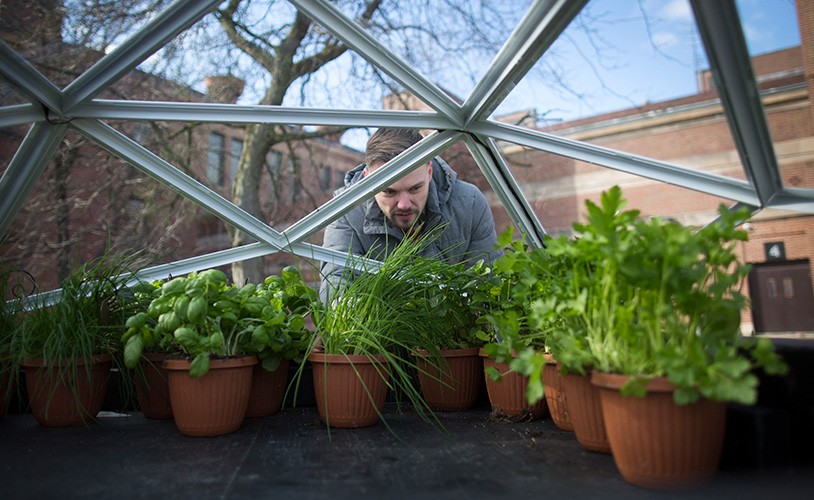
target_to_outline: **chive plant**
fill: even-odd
[[[346,275],[332,295],[331,301],[316,308],[313,313],[316,329],[313,346],[329,354],[381,357],[384,362],[376,364],[382,374],[389,373],[388,387],[398,403],[407,402],[426,420],[438,423],[421,395],[416,376],[418,368],[412,353],[418,349],[428,351],[431,367],[441,365],[439,342],[447,333],[431,306],[431,291],[437,284],[438,260],[420,257],[423,250],[444,228],[438,228],[413,236],[408,236],[387,255],[377,267],[366,265],[365,260],[349,255]],[[361,271],[349,271],[360,267]]]
[[[75,391],[77,377],[83,368],[89,377],[93,366],[89,363],[80,364],[79,360],[87,359],[97,355],[121,353],[121,337],[131,304],[127,283],[132,274],[132,267],[136,262],[136,256],[107,255],[86,263],[69,275],[54,294],[37,294],[27,297],[19,312],[20,322],[7,339],[7,347],[15,368],[13,373],[18,374],[20,363],[26,358],[38,358],[42,360],[45,368]],[[128,385],[122,384],[122,390],[126,401],[130,398]],[[114,355],[114,362],[118,365],[119,357]]]

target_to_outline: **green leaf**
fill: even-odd
[[[128,318],[125,326],[129,328],[134,328],[138,329],[144,326],[149,316],[148,316],[146,312],[140,312]]]
[[[125,364],[128,368],[133,369],[136,367],[141,357],[144,347],[144,341],[141,336],[136,335],[129,338],[125,346],[124,353]]]
[[[266,358],[262,361],[262,365],[263,369],[269,372],[273,372],[277,370],[281,363],[282,358],[277,356],[271,356]]]
[[[198,378],[208,373],[210,366],[210,360],[209,353],[201,353],[196,356],[193,360],[190,365],[190,378]]]
[[[699,396],[699,392],[695,389],[679,387],[674,391],[673,397],[674,401],[680,405],[685,405],[689,404],[694,403],[698,400]]]
[[[502,379],[502,377],[499,371],[493,366],[487,366],[489,367],[485,367],[485,372],[488,378],[493,381],[498,381]]]

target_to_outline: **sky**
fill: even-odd
[[[540,124],[572,120],[636,106],[691,95],[697,92],[696,73],[709,67],[694,21],[689,0],[590,0],[565,31],[499,106],[493,116],[528,110],[535,111]],[[514,25],[510,20],[505,26],[496,28],[495,47],[468,59],[439,55],[436,61],[432,44],[420,48],[411,40],[380,41],[403,58],[415,57],[422,61],[429,79],[464,100],[472,90]],[[736,0],[750,53],[757,55],[797,45],[800,41],[794,0]],[[381,109],[379,81],[372,78],[368,92],[348,92],[348,74],[353,73],[347,56],[325,67],[310,79],[307,102],[302,102],[302,94],[292,87],[283,105],[356,109]],[[446,24],[443,29],[455,32],[459,19],[441,3],[433,4],[441,9],[428,13],[416,9],[416,23],[429,24]],[[269,76],[262,72],[250,78],[240,102],[248,104],[255,103],[266,90]],[[504,13],[507,19],[520,19],[532,0],[491,0],[491,7]],[[342,142],[361,150],[370,131],[347,132]],[[469,13],[487,25],[486,13],[477,10],[478,2],[463,3],[471,9]],[[194,78],[202,92],[203,76]],[[201,71],[211,75],[211,68],[205,65]],[[399,5],[410,5],[410,0],[400,0]],[[468,43],[465,37],[454,43]],[[190,64],[190,70],[200,64]]]
[[[579,15],[496,110],[493,117],[525,110],[534,110],[541,124],[571,120],[628,108],[649,102],[657,102],[695,94],[698,90],[696,73],[709,67],[688,0],[591,0]],[[750,54],[757,55],[799,45],[800,39],[794,0],[736,0]],[[464,78],[454,78],[454,72],[445,72],[443,80],[436,82],[465,100],[475,83]],[[362,150],[370,131],[349,131],[342,139],[346,145]],[[482,58],[477,61],[463,63],[479,65],[472,72],[483,74],[491,60]]]
[[[552,120],[567,120],[622,109],[647,102],[656,102],[693,94],[697,91],[696,70],[708,69],[708,65],[688,0],[645,0],[641,1],[593,0],[536,66],[521,85],[512,92],[496,114],[506,113],[531,106]],[[796,12],[793,0],[738,0],[737,4],[750,53],[756,55],[798,45],[800,41]],[[563,88],[550,88],[550,80],[539,79],[547,62],[551,66],[562,65]],[[585,26],[595,30],[589,40]]]

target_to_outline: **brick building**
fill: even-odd
[[[50,290],[72,270],[106,251],[129,253],[138,248],[152,263],[170,262],[227,248],[232,244],[222,221],[75,132],[68,132],[0,243],[0,265],[31,272],[40,290]],[[260,181],[263,221],[282,230],[330,198],[347,170],[362,161],[362,154],[339,144],[337,136],[328,136],[279,144],[267,156],[267,164]],[[143,146],[225,198],[230,199],[238,161],[242,149],[244,128],[226,123],[193,124],[149,121],[109,122],[112,128]],[[57,0],[42,0],[38,2],[3,2],[0,20],[0,39],[33,63],[56,86],[65,87],[105,55],[101,52],[65,43],[62,38],[63,10]],[[227,74],[206,78],[206,94],[135,69],[99,96],[103,99],[235,103],[243,89],[243,82]],[[29,130],[26,126],[0,127],[0,174],[5,171]],[[25,94],[0,80],[0,105],[25,104]],[[282,253],[266,257],[266,270],[271,274],[297,257]]]
[[[698,92],[694,95],[539,128],[543,132],[729,177],[743,179],[745,175],[709,70],[698,74]],[[697,192],[555,155],[513,145],[504,145],[503,150],[512,167],[512,171],[549,234],[569,233],[572,221],[581,220],[585,198],[597,202],[602,191],[615,184],[621,186],[630,208],[640,209],[643,215],[670,217],[690,226],[711,222],[720,203],[731,206],[733,202]],[[802,45],[758,56],[752,60],[784,186],[811,188],[814,184],[814,84],[814,5],[810,2],[797,2]],[[752,263],[764,263],[771,244],[783,244],[786,260],[814,260],[814,216],[766,208],[756,214],[745,227],[749,230],[749,241],[741,246],[742,261]],[[748,332],[752,326],[751,313],[744,316],[744,328]],[[500,228],[511,223],[507,218],[496,215]],[[495,197],[490,197],[493,204],[499,203]]]

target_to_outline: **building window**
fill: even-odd
[[[224,169],[225,171],[224,158],[225,137],[221,134],[213,132],[209,134],[208,153],[208,158],[207,177],[210,182],[218,186],[223,186],[225,180]]]
[[[230,154],[230,186],[234,187],[234,182],[238,168],[239,161],[243,151],[243,140],[233,138],[231,141]]]
[[[326,166],[322,166],[319,168],[318,177],[319,185],[321,190],[326,192],[332,189],[331,183],[332,179],[332,171],[330,167]]]
[[[288,182],[289,192],[291,196],[291,201],[295,201],[300,199],[302,194],[302,188],[298,173],[298,167],[293,156],[290,156],[288,164]]]

